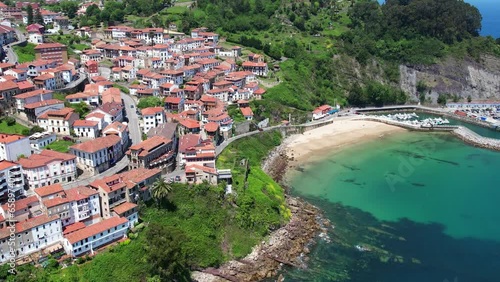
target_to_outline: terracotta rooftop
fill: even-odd
[[[61,184],[59,183],[55,184],[45,186],[38,188],[35,189],[34,192],[41,197],[44,197],[52,195],[58,193],[64,192],[64,189],[63,189]]]
[[[130,147],[130,151],[140,151],[139,156],[146,156],[153,150],[161,146],[173,142],[169,139],[164,137],[158,136],[154,136],[152,137],[147,139],[141,142]]]
[[[51,222],[58,220],[59,220],[59,216],[57,215],[48,216],[44,214],[41,215],[33,218],[32,218],[16,223],[16,233],[27,231],[35,227]]]
[[[215,122],[208,122],[204,127],[205,131],[210,132],[216,132],[218,130],[219,126],[219,124]]]
[[[27,158],[22,158],[18,160],[18,163],[21,164],[24,169],[31,169],[40,167],[45,166],[53,162],[61,162],[73,160],[77,157],[72,154],[65,153],[49,150],[43,150],[38,154],[33,154]]]
[[[39,90],[36,90],[20,94],[16,95],[15,98],[18,99],[23,99],[31,97],[39,96],[41,95],[53,93],[53,91],[41,89],[37,89]]]
[[[40,107],[53,105],[60,104],[64,104],[64,102],[56,99],[50,99],[48,100],[42,101],[29,104],[25,104],[24,108],[27,109],[35,109]]]
[[[113,208],[113,211],[119,215],[123,215],[124,213],[137,207],[137,205],[133,203],[127,202],[125,202]]]
[[[91,140],[78,144],[71,146],[72,149],[81,151],[89,153],[93,153],[106,148],[113,146],[117,144],[121,141],[121,137],[114,135],[108,135],[110,136],[101,137]]]
[[[149,107],[141,110],[142,115],[155,115],[156,113],[160,113],[164,111],[164,108],[162,107]]]
[[[0,134],[0,143],[5,144],[6,144],[20,140],[28,137],[20,135],[6,134]]]
[[[200,135],[196,134],[188,134],[180,137],[179,142],[179,152],[184,152],[189,148],[193,147],[199,144],[201,140],[201,139]]]
[[[70,242],[68,243],[73,244],[97,234],[101,233],[107,230],[118,226],[124,224],[128,225],[128,219],[121,217],[111,217],[100,222],[86,227],[82,229],[76,231],[69,234],[64,237]]]
[[[99,122],[98,121],[86,120],[77,120],[73,123],[73,127],[93,127],[97,126]]]
[[[1,171],[14,167],[18,166],[18,164],[13,162],[11,162],[7,160],[1,160],[0,163],[0,171]]]

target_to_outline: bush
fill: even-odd
[[[16,124],[16,122],[15,118],[8,116],[9,117],[5,117],[4,120],[8,126],[12,126]]]

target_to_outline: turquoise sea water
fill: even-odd
[[[500,0],[466,0],[465,2],[469,3],[477,7],[481,14],[483,19],[482,22],[482,28],[480,32],[481,36],[492,36],[495,38],[500,38]],[[379,3],[384,3],[386,0],[378,0]]]
[[[500,153],[468,146],[448,134],[439,134],[410,132],[390,136],[328,156],[322,161],[305,166],[303,171],[296,173],[292,180],[292,194],[303,197],[322,209],[335,227],[328,230],[329,240],[321,240],[313,247],[307,270],[288,269],[284,273],[286,281],[357,281],[361,282],[388,281],[458,281],[463,282],[500,281],[500,215],[498,203],[500,199]],[[358,244],[368,248],[370,252],[359,252],[354,246]]]

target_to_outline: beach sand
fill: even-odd
[[[331,124],[315,129],[307,131],[303,134],[293,135],[286,139],[284,143],[286,149],[287,155],[291,160],[288,164],[292,167],[309,163],[319,160],[348,146],[358,145],[364,142],[370,141],[391,134],[401,132],[406,132],[407,130],[402,128],[372,121],[360,120],[355,117],[350,117],[336,120]]]

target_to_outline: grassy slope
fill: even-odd
[[[23,47],[17,45],[12,47],[18,58],[19,63],[30,62],[34,60],[35,60],[35,54],[34,47],[36,47],[36,45],[31,43],[27,43],[27,45]]]
[[[70,151],[69,147],[75,144],[72,141],[58,140],[46,146],[45,148],[48,149],[56,151],[66,153]]]
[[[154,206],[142,207],[141,218],[144,222],[173,226],[182,230],[188,239],[182,247],[187,254],[192,266],[204,267],[217,265],[229,259],[244,257],[267,233],[267,226],[275,226],[285,222],[290,216],[290,211],[285,206],[283,189],[260,169],[260,163],[274,147],[281,142],[280,132],[267,132],[239,140],[231,144],[219,157],[218,167],[232,169],[234,179],[233,188],[237,196],[236,201],[240,207],[234,207],[232,197],[224,199],[224,188],[202,185],[190,187],[185,185],[175,185],[170,198],[171,204],[168,209],[159,209]],[[142,230],[137,239],[133,239],[128,246],[116,246],[101,253],[88,262],[81,265],[75,265],[50,274],[46,281],[62,282],[71,281],[144,281],[151,272],[143,247],[145,230]],[[249,227],[241,227],[238,220],[243,206],[238,200],[249,197],[255,199],[253,207],[248,210],[248,215],[256,225]],[[239,165],[243,158],[250,160],[250,169],[248,187],[244,188],[245,169]],[[41,276],[36,276],[34,281],[40,280]]]
[[[11,134],[22,134],[22,131],[29,128],[17,123],[9,127],[5,121],[0,121],[0,133]]]

